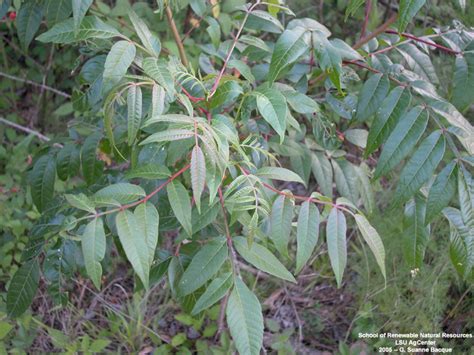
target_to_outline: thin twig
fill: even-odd
[[[72,96],[64,92],[51,87],[46,85],[42,84],[26,79],[24,79],[14,76],[1,72],[0,71],[0,76],[2,76],[8,79],[13,80],[19,82],[21,82],[38,87],[42,89],[50,91],[56,94],[64,97],[69,98]]]
[[[359,67],[363,68],[374,73],[381,74],[383,74],[384,73],[380,71],[356,60],[351,60],[353,61],[343,61],[343,64],[346,65],[355,65]],[[407,84],[402,82],[395,78],[391,76],[388,76],[390,80],[391,80],[400,86],[406,87],[409,85]]]
[[[370,14],[372,6],[372,4],[371,0],[368,0],[366,4],[365,12],[365,16],[361,32],[361,36],[360,37],[361,39],[365,37]]]
[[[39,132],[26,127],[15,123],[0,117],[0,122],[12,127],[18,130],[35,136],[41,140],[45,142],[49,142],[51,139],[48,137],[44,135]],[[53,145],[62,148],[63,146],[62,144],[56,143]]]
[[[445,46],[438,44],[434,42],[431,42],[419,37],[413,35],[408,33],[400,33],[394,30],[386,30],[385,32],[390,34],[394,34],[413,40],[417,42],[423,43],[425,44],[436,48],[451,54],[456,55],[461,54],[462,52],[454,50]]]
[[[149,194],[144,197],[144,198],[129,204],[123,205],[117,208],[109,210],[99,213],[88,215],[81,218],[82,219],[95,218],[113,213],[119,212],[124,210],[138,205],[142,203],[145,203],[152,197],[167,185],[181,175],[190,168],[190,165],[188,164],[170,177],[169,179],[159,186]]]
[[[219,187],[218,190],[219,199],[221,206],[224,219],[226,238],[228,247],[231,253],[231,259],[232,267],[234,274],[238,275],[239,273],[237,258],[237,255],[233,246],[232,239],[229,227],[227,216],[227,212],[226,212],[224,200],[221,187]]]
[[[368,35],[363,38],[362,38],[351,47],[356,50],[360,48],[374,38],[383,33],[395,22],[397,18],[397,14],[393,14],[387,21]]]
[[[230,293],[228,291],[221,302],[219,315],[218,322],[218,329],[216,333],[215,339],[217,340],[221,333],[223,332],[224,328],[224,322],[226,311],[227,304]]]
[[[300,344],[301,343],[302,343],[304,338],[303,335],[303,327],[302,322],[300,318],[295,304],[285,284],[284,289],[284,290],[290,302],[298,324],[298,332],[299,336],[298,336]]]
[[[166,8],[166,15],[171,29],[173,34],[174,39],[177,45],[182,64],[186,67],[188,67],[189,63],[186,54],[181,37],[177,29],[176,25],[174,21],[172,12],[170,7],[168,5]]]
[[[229,61],[235,48],[247,20],[252,11],[260,4],[260,0],[257,0],[256,3],[251,6],[246,12],[245,16],[239,29],[235,37],[223,64],[223,65],[209,93],[208,98],[211,98],[215,93],[219,84],[219,83],[223,76]]]
[[[382,33],[383,33],[395,22],[397,18],[397,14],[393,14],[387,21],[372,32],[368,35],[363,38],[362,38],[351,47],[355,50],[356,50],[360,48],[365,44]],[[310,83],[313,84],[323,81],[326,78],[327,74],[323,72]]]
[[[49,53],[47,65],[44,71],[44,74],[42,80],[40,92],[38,96],[37,102],[37,106],[35,109],[35,115],[34,119],[36,124],[38,123],[39,119],[40,112],[40,108],[43,106],[42,103],[45,91],[46,80],[50,70],[53,63],[53,57],[55,48],[54,45],[52,45]],[[40,113],[43,114],[43,112]]]

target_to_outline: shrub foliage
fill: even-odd
[[[72,0],[49,6],[55,1],[25,1],[15,18],[19,39],[25,49],[37,42],[77,47],[81,54],[77,86],[71,98],[79,124],[70,127],[68,135],[38,154],[29,176],[32,198],[42,217],[33,228],[19,268],[9,286],[7,304],[10,316],[23,314],[33,300],[42,270],[54,301],[63,305],[67,300],[63,287],[74,271],[84,272],[99,290],[113,249],[128,260],[136,276],[136,289],[149,289],[166,276],[173,295],[185,311],[196,315],[223,299],[227,300],[226,321],[240,354],[259,354],[263,339],[263,319],[259,299],[239,275],[242,263],[289,282],[306,267],[320,238],[325,243],[338,287],[343,283],[348,251],[347,231],[356,229],[370,249],[385,278],[385,252],[381,237],[366,218],[376,208],[373,186],[393,172],[399,178],[390,208],[405,208],[405,234],[400,238],[411,268],[421,268],[432,221],[443,215],[451,224],[450,257],[461,278],[474,279],[474,187],[470,170],[473,164],[474,130],[464,115],[474,102],[474,32],[461,24],[428,30],[422,38],[404,32],[426,1],[399,1],[399,13],[352,45],[332,35],[330,30],[312,18],[298,18],[279,1],[245,3],[196,0],[171,2],[159,0],[154,10],[144,3],[118,10],[129,16],[120,21],[112,21],[106,4],[89,0]],[[199,22],[191,35],[178,32],[173,18],[189,4]],[[435,55],[438,65],[454,65],[452,81],[440,81],[433,59]],[[365,2],[350,0],[346,16],[352,16]],[[68,190],[60,193],[55,190],[57,179],[67,181]],[[168,26],[176,43],[162,41]],[[0,18],[9,9],[10,0],[2,1]],[[155,21],[167,24],[154,33]],[[48,28],[36,35],[44,19]]]

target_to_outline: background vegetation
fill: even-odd
[[[77,241],[72,238],[46,249],[41,256],[44,267],[36,296],[29,310],[15,318],[7,316],[7,293],[12,277],[22,264],[22,253],[40,227],[54,225],[54,218],[45,222],[31,195],[28,180],[36,160],[50,150],[69,143],[81,145],[99,123],[99,107],[94,111],[94,93],[89,91],[85,105],[82,93],[93,86],[98,73],[84,71],[84,63],[95,54],[103,53],[106,44],[94,42],[97,47],[60,45],[31,40],[28,46],[19,31],[18,12],[28,2],[0,0],[2,18],[0,22],[0,141],[0,353],[74,352],[177,353],[227,354],[236,350],[224,321],[220,303],[193,317],[176,299],[160,267],[153,268],[149,288],[145,290],[127,262],[124,252],[118,245],[105,255],[103,262],[102,287],[97,290],[85,271],[81,250],[74,245]],[[452,264],[449,252],[453,229],[447,219],[437,216],[431,224],[431,233],[421,265],[407,258],[400,241],[407,232],[407,218],[402,208],[389,209],[402,170],[397,168],[394,172],[372,183],[375,205],[369,219],[379,233],[385,247],[386,280],[379,271],[377,262],[367,245],[362,244],[354,227],[349,227],[347,268],[339,288],[336,282],[326,245],[320,240],[306,266],[292,285],[260,271],[239,259],[239,265],[247,285],[261,300],[265,324],[263,346],[269,353],[300,354],[322,352],[356,354],[389,344],[379,341],[358,339],[358,332],[409,331],[474,333],[472,279],[463,278]],[[399,8],[399,1],[363,1],[329,0],[286,1],[296,16],[316,19],[330,29],[334,38],[341,38],[352,46],[361,36],[361,26],[366,26],[366,34],[378,28]],[[236,9],[243,0],[206,1],[211,19],[202,20],[188,1],[180,0],[175,5],[174,19],[184,40],[187,57],[195,68],[220,67],[211,55],[205,57],[213,40],[212,19],[218,19],[223,32],[230,32]],[[134,32],[128,17],[131,8],[147,22],[153,32],[159,34],[162,47],[178,58],[180,53],[165,15],[159,12],[160,1],[93,1],[90,12],[127,34]],[[430,35],[439,30],[467,31],[473,37],[474,6],[458,0],[427,0],[405,31],[419,37]],[[456,55],[437,50],[431,57],[439,82],[438,90],[446,97],[450,95]],[[97,159],[111,171],[107,183],[116,182],[116,171],[121,171],[123,162],[114,156],[109,142],[100,147]],[[357,163],[365,162],[369,170],[374,168],[380,154],[366,158],[356,144],[344,142],[344,147]],[[57,196],[70,192],[81,192],[81,179],[56,180],[54,186]],[[329,81],[323,81],[321,91],[311,95],[320,105],[327,105],[323,89],[329,86],[336,97],[337,90]],[[45,11],[37,36],[44,33],[56,23],[51,12]],[[311,190],[290,182],[278,186],[302,195]],[[474,351],[473,343],[456,341],[456,351],[467,353]],[[282,158],[283,163],[304,176],[297,164]],[[271,44],[278,36],[261,32],[259,36]],[[472,123],[472,101],[462,113]],[[163,241],[160,250],[174,250],[173,241]],[[285,26],[292,17],[281,12],[277,16]],[[182,255],[192,255],[191,246],[182,245]],[[404,63],[403,53],[394,53],[392,59]],[[348,8],[359,1],[360,5],[346,18]],[[319,186],[319,182],[311,175],[308,186]],[[62,268],[59,273],[53,264],[58,257]],[[310,79],[316,79],[324,72],[318,71]],[[339,116],[327,113],[339,124]],[[166,255],[158,255],[157,260],[168,260]],[[161,224],[167,220],[160,209]],[[367,73],[361,73],[362,82],[368,78]],[[63,198],[55,203],[66,206]],[[470,68],[471,87],[474,69]]]

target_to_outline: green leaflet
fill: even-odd
[[[429,56],[423,52],[422,52],[416,45],[409,43],[396,47],[402,55],[410,68],[416,73],[426,80],[434,84],[439,84],[439,80],[437,75],[433,64]]]
[[[217,20],[209,16],[209,17],[205,18],[209,25],[206,30],[209,35],[211,42],[216,49],[218,49],[220,42],[221,35],[221,31],[219,23]]]
[[[319,234],[319,228],[320,216],[319,211],[315,204],[305,201],[301,206],[298,217],[297,230],[297,242],[296,265],[296,273],[299,273],[311,256],[317,243]]]
[[[413,155],[405,166],[401,173],[399,182],[395,193],[396,197],[394,200],[393,205],[401,204],[406,201],[426,182],[430,179],[444,155],[445,149],[445,139],[441,131],[435,131],[424,140],[423,140],[418,149]]]
[[[437,176],[432,185],[429,191],[427,202],[425,223],[428,224],[447,206],[453,197],[456,191],[456,180],[457,168],[456,161],[453,160],[447,165],[444,168]]]
[[[346,9],[345,16],[345,22],[351,16],[353,16],[357,11],[365,2],[367,0],[350,0],[350,1]]]
[[[276,80],[284,68],[293,63],[303,54],[307,51],[308,47],[304,39],[306,32],[300,31],[285,30],[278,39],[275,45],[270,64],[270,67],[267,79],[270,83]]]
[[[192,234],[191,212],[191,204],[188,193],[184,186],[178,181],[175,180],[167,185],[167,191],[170,204],[175,215],[177,219],[183,227],[188,235],[191,236]]]
[[[98,159],[97,160],[96,154],[102,135],[99,131],[93,134],[88,136],[84,142],[82,146],[81,153],[81,158],[82,170],[83,176],[88,185],[92,185],[100,176],[102,173],[104,163]]]
[[[127,118],[128,128],[128,145],[130,146],[134,144],[139,129],[141,124],[142,118],[142,92],[139,86],[133,86],[129,88],[127,96],[127,100],[128,114]]]
[[[332,197],[333,193],[333,173],[332,166],[329,160],[324,153],[320,152],[314,152],[312,155],[312,159],[311,166],[313,174],[320,188],[322,194],[328,197]]]
[[[385,280],[386,280],[385,257],[385,251],[384,246],[380,237],[378,233],[375,228],[371,226],[366,217],[360,214],[356,214],[354,218],[355,218],[358,228],[367,244],[368,244],[375,257],[375,258]]]
[[[365,149],[367,144],[368,132],[367,130],[363,129],[349,129],[344,132],[344,136],[347,141],[363,149]]]
[[[57,174],[60,179],[64,181],[69,177],[73,177],[79,173],[80,165],[80,151],[75,145],[70,143],[65,145],[57,154],[56,165]]]
[[[11,0],[3,0],[1,4],[0,5],[0,18],[4,19],[3,18],[7,13],[11,5]]]
[[[233,103],[243,92],[242,88],[236,81],[232,80],[231,81],[227,81],[218,87],[215,94],[212,98],[210,108],[216,108],[222,106],[226,107]]]
[[[433,98],[426,99],[428,105],[431,110],[444,119],[449,122],[450,125],[454,126],[453,131],[454,133],[470,155],[474,155],[474,139],[471,138],[474,136],[474,128],[466,118],[450,103],[440,98],[433,99]]]
[[[305,183],[306,187],[308,184],[311,173],[311,152],[307,149],[305,149],[304,154],[300,155],[294,155],[290,156],[290,161],[291,169],[299,175]]]
[[[357,107],[356,118],[360,123],[366,120],[375,113],[385,98],[388,92],[390,85],[388,77],[381,74],[374,74],[365,82],[359,94],[358,104]]]
[[[145,288],[149,289],[149,274],[151,265],[149,247],[147,237],[155,231],[147,230],[155,227],[150,225],[147,226],[139,225],[144,222],[143,218],[146,211],[139,211],[138,213],[134,214],[128,210],[125,210],[118,213],[116,217],[116,226],[118,235],[124,251],[134,270],[142,282]],[[138,220],[137,215],[142,219]]]
[[[288,245],[293,216],[294,201],[288,197],[281,195],[275,199],[272,207],[270,221],[270,237],[279,253],[288,258]]]
[[[7,311],[9,316],[15,318],[19,316],[25,312],[32,302],[38,286],[40,277],[38,258],[33,259],[25,262],[15,273],[10,283],[8,290],[6,303]]]
[[[196,136],[193,131],[185,129],[168,129],[168,130],[160,132],[155,133],[149,136],[139,144],[142,145],[152,143],[168,141],[172,141],[186,139]]]
[[[129,13],[129,17],[136,32],[142,43],[147,50],[153,55],[157,57],[159,56],[161,49],[161,44],[159,38],[151,33],[148,27],[144,21],[140,19],[140,18],[132,9]]]
[[[358,178],[358,189],[360,193],[364,206],[369,215],[372,213],[376,206],[374,193],[369,177],[369,167],[363,162],[359,167],[355,166],[354,167],[356,173]]]
[[[453,105],[461,111],[465,111],[474,101],[474,50],[464,52],[464,56],[456,56],[455,66],[452,95],[450,100]]]
[[[41,3],[36,1],[29,1],[24,3],[23,3],[19,10],[17,15],[16,22],[18,37],[20,41],[22,47],[26,52],[38,29],[41,23],[43,12],[43,7]]]
[[[424,4],[425,4],[426,0],[400,0],[399,11],[398,24],[398,28],[399,32],[404,32],[408,24],[418,12]]]
[[[423,197],[418,194],[416,194],[414,198],[407,203],[405,207],[405,212],[402,244],[405,257],[407,263],[411,269],[420,268],[422,265],[427,244],[429,240],[430,230],[430,226],[425,226],[425,222],[426,204]]]
[[[460,208],[462,218],[466,226],[474,230],[474,183],[471,174],[461,165],[460,171],[458,175],[458,192]]]
[[[204,245],[195,255],[183,274],[178,285],[178,292],[180,296],[185,296],[190,294],[202,286],[217,273],[228,258],[228,249],[225,237],[219,237]]]
[[[154,83],[153,85],[152,92],[152,96],[151,115],[150,119],[153,117],[155,117],[163,114],[165,110],[165,99],[166,93],[163,87]]]
[[[259,355],[263,342],[263,335],[264,327],[262,311],[260,303],[255,294],[250,291],[240,278],[235,278],[233,290],[230,295],[226,309],[226,318],[232,338],[239,354],[252,355]]]
[[[464,222],[460,210],[451,207],[443,208],[443,214],[448,220],[450,224],[450,256],[454,266],[460,275],[465,279],[474,276],[474,232],[473,228],[469,228]]]
[[[313,44],[314,49],[319,62],[320,67],[327,73],[331,82],[335,85],[339,92],[342,90],[340,78],[342,71],[342,59],[341,55],[335,46],[332,45],[331,41],[328,40],[326,35],[317,31],[312,32]]]
[[[285,29],[278,19],[273,16],[266,11],[258,10],[254,10],[250,15],[245,25],[246,28],[255,29],[259,29],[268,32],[275,33],[279,33]]]
[[[72,0],[73,19],[74,29],[76,35],[80,28],[80,26],[85,15],[92,4],[93,0]]]
[[[358,200],[359,194],[359,181],[357,173],[353,164],[344,159],[332,159],[331,162],[333,167],[335,180],[337,189],[340,195],[350,200],[352,203],[356,204]]]
[[[81,238],[82,244],[82,250],[84,259],[84,263],[87,273],[93,282],[96,288],[100,289],[102,273],[102,268],[100,261],[105,257],[106,243],[104,229],[102,219],[100,218],[95,218],[90,222],[89,222],[85,228]]]
[[[404,115],[397,124],[388,138],[380,156],[374,175],[375,180],[376,179],[388,173],[392,169],[404,158],[408,155],[421,137],[426,128],[428,120],[428,113],[421,106],[417,106]]]
[[[46,251],[46,255],[42,265],[42,269],[44,277],[48,281],[47,290],[53,301],[54,305],[59,306],[66,306],[68,301],[68,296],[64,289],[64,284],[67,279],[73,276],[75,262],[74,257],[76,256],[77,244],[71,240],[60,238],[50,249]]]
[[[81,193],[77,195],[67,194],[66,193],[65,197],[69,204],[74,207],[78,209],[86,211],[90,213],[95,214],[96,213],[95,209],[95,205],[94,202],[89,199],[85,194]]]
[[[54,191],[54,187],[56,176],[56,170],[54,158],[48,155],[42,155],[36,162],[29,176],[29,181],[31,188],[31,195],[35,205],[40,212],[44,210],[48,204],[53,199]]]
[[[85,16],[82,21],[79,28],[75,31],[74,24],[75,19],[71,18],[55,25],[53,28],[37,37],[37,40],[44,43],[68,44],[76,42],[83,41],[95,38],[98,39],[105,39],[118,36],[119,32],[114,28],[104,23],[98,18],[94,16]]]
[[[126,204],[134,201],[140,198],[145,197],[146,193],[140,186],[128,183],[117,183],[105,187],[96,192],[93,197],[97,199],[103,200],[108,199],[112,199],[122,204]]]
[[[271,53],[271,48],[261,39],[260,38],[248,35],[243,35],[239,37],[239,42],[246,44],[262,50],[266,52]]]
[[[288,91],[290,90],[284,92],[284,94],[288,103],[294,111],[304,114],[311,114],[319,111],[320,110],[319,106],[317,102],[311,98],[299,92],[295,91]]]
[[[342,279],[347,260],[346,221],[344,214],[336,208],[333,208],[330,213],[327,221],[326,230],[326,238],[331,265],[335,275],[338,287],[341,286]]]
[[[104,67],[103,78],[104,92],[108,92],[112,87],[119,83],[126,73],[135,58],[136,52],[135,45],[131,42],[123,40],[115,43],[107,55]],[[136,87],[132,86],[129,91],[134,88],[136,91]]]
[[[47,0],[43,2],[44,6],[44,9],[46,13],[46,18],[49,27],[69,17],[72,11],[72,2],[69,0]]]
[[[217,203],[211,203],[206,200],[204,204],[200,213],[195,209],[193,209],[192,214],[192,229],[194,233],[196,233],[215,221],[219,211],[220,211],[220,205]]]
[[[146,74],[154,80],[167,91],[169,95],[174,96],[176,92],[174,85],[174,81],[171,75],[171,73],[167,62],[161,59],[149,57],[144,59],[142,65],[144,70]]]
[[[169,169],[160,164],[151,163],[143,165],[133,168],[125,173],[125,179],[132,179],[136,178],[147,179],[151,180],[168,178],[170,175]]]
[[[194,199],[199,213],[201,210],[201,195],[203,190],[204,190],[206,178],[206,165],[204,155],[201,148],[196,144],[192,151],[190,169],[192,186]]]
[[[206,9],[206,0],[190,0],[189,2],[192,9],[198,16],[202,17],[205,15]]]
[[[292,182],[297,182],[305,185],[305,184],[301,177],[292,171],[285,168],[275,167],[262,167],[257,171],[255,175],[262,178],[266,178],[271,179]]]
[[[257,106],[258,110],[263,117],[277,133],[280,137],[280,143],[282,143],[285,135],[286,127],[286,118],[288,110],[285,98],[278,90],[271,88],[261,88],[253,92],[256,97]]]
[[[190,124],[194,124],[195,120],[196,119],[187,115],[179,114],[159,114],[153,116],[146,120],[142,127],[143,128],[144,128],[156,123],[172,123],[183,124],[185,123]]]
[[[247,239],[243,237],[234,237],[232,240],[237,252],[249,263],[253,265],[257,268],[267,273],[291,282],[296,283],[296,281],[294,277],[276,257],[265,247],[255,242],[249,247]]]
[[[384,143],[401,117],[406,113],[411,101],[411,95],[409,90],[404,88],[405,87],[398,86],[391,91],[381,104],[380,108],[376,112],[375,118],[371,126],[367,140],[367,146],[365,152],[366,157],[378,148],[382,144]]]
[[[141,204],[137,206],[134,212],[135,217],[140,231],[139,234],[145,237],[148,248],[149,264],[151,268],[153,264],[156,248],[158,243],[159,219],[159,215],[157,210],[153,204],[147,202]]]
[[[235,59],[231,59],[228,63],[228,68],[231,69],[233,68],[238,70],[243,77],[250,82],[253,83],[255,82],[255,78],[253,74],[252,73],[251,69],[247,64],[240,60]]]
[[[213,280],[206,289],[206,290],[197,301],[192,311],[191,315],[196,315],[215,304],[217,302],[228,292],[233,283],[233,276],[231,272],[224,275]]]

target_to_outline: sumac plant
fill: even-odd
[[[237,350],[242,354],[259,354],[264,329],[261,305],[242,275],[250,270],[259,270],[285,282],[296,283],[295,275],[303,271],[320,239],[327,251],[338,287],[342,285],[347,256],[347,230],[357,233],[372,252],[381,272],[385,278],[385,252],[380,235],[366,218],[377,206],[372,186],[386,188],[389,174],[398,182],[390,206],[382,206],[388,214],[392,208],[405,208],[405,230],[399,241],[414,272],[422,267],[425,249],[430,238],[430,222],[446,216],[451,226],[449,253],[456,270],[464,280],[473,280],[474,250],[473,182],[470,170],[473,164],[474,129],[465,117],[474,101],[474,31],[457,22],[451,27],[427,29],[421,38],[404,31],[425,1],[399,1],[398,10],[388,21],[351,44],[332,36],[331,30],[312,18],[298,18],[280,1],[258,1],[237,6],[234,1],[158,1],[154,8],[143,2],[111,10],[103,1],[75,0],[48,7],[53,1],[24,1],[16,18],[19,40],[28,48],[45,14],[47,29],[37,36],[34,45],[76,46],[80,54],[75,70],[79,83],[71,98],[76,113],[67,138],[55,141],[36,158],[29,176],[32,199],[43,217],[33,229],[23,253],[23,263],[9,285],[7,304],[10,315],[19,316],[33,300],[42,273],[55,302],[67,302],[66,283],[77,271],[89,277],[98,290],[111,257],[124,256],[134,271],[137,289],[149,289],[165,278],[174,298],[192,316],[225,299],[226,321]],[[181,34],[174,20],[181,10],[190,12],[196,26]],[[67,191],[54,192],[57,179],[66,181]],[[451,67],[448,79],[439,79],[439,67]],[[348,17],[365,1],[350,1]]]

